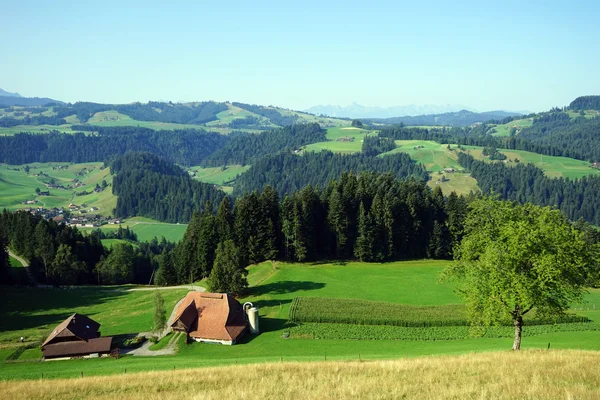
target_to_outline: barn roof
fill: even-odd
[[[55,338],[70,337],[78,339],[82,341],[87,341],[98,337],[98,331],[100,324],[84,315],[74,313],[57,326],[43,343],[42,346],[43,347],[51,343]]]
[[[243,309],[239,302],[227,294],[191,292],[186,296],[177,309],[176,316],[171,326],[175,326],[179,320],[185,326],[188,333],[191,337],[196,338],[230,341],[235,341],[244,331],[247,327]]]
[[[61,342],[47,345],[43,347],[43,353],[44,357],[66,357],[91,354],[96,353],[107,353],[111,351],[112,337],[102,337],[100,338],[89,339],[88,341],[77,341]]]

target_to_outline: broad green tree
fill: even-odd
[[[524,316],[534,309],[537,317],[552,319],[564,314],[572,304],[581,301],[587,277],[597,263],[597,246],[590,246],[560,211],[528,204],[520,205],[483,197],[471,203],[465,226],[465,234],[454,254],[455,262],[443,272],[442,278],[458,280],[457,292],[466,303],[471,324],[475,330],[511,321],[515,329],[513,350],[520,350]]]

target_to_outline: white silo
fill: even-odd
[[[246,317],[249,324],[250,332],[253,334],[259,334],[259,312],[258,307],[253,306],[253,303],[248,302],[243,305],[243,307],[246,313]]]

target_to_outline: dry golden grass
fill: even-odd
[[[426,399],[600,399],[600,352],[570,351],[525,351],[518,353],[504,352],[435,357],[389,361],[355,362],[279,363],[195,369],[61,380],[35,381],[0,381],[0,397],[8,399],[92,399],[96,400],[109,399],[145,400],[162,399],[339,399],[398,399],[403,398]]]

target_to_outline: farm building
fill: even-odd
[[[444,172],[449,173],[454,173],[455,171],[455,169],[453,168],[444,168]]]
[[[191,338],[199,342],[216,343],[230,345],[234,344],[246,333],[248,326],[244,309],[237,300],[227,294],[194,292],[189,292],[179,305],[176,311],[175,317],[171,326],[174,331],[184,332]]]
[[[100,337],[99,326],[101,325],[84,315],[74,313],[68,318],[56,327],[41,346],[44,358],[45,359],[81,357],[88,357],[94,355],[99,355],[110,354],[112,342],[112,337]]]

